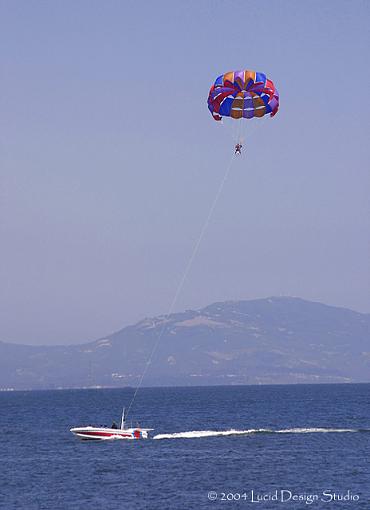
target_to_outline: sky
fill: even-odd
[[[369,84],[369,2],[360,0],[255,1],[243,0],[72,1],[0,0],[0,341],[30,344],[69,344],[94,340],[151,315],[167,314],[233,153],[234,122],[215,123],[207,108],[208,90],[217,76],[233,69],[255,69],[272,78],[280,93],[280,111],[274,118],[246,120],[243,155],[233,161],[232,168],[175,305],[174,310],[195,309],[219,301],[289,295],[370,313]]]

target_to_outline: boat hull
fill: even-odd
[[[150,429],[135,428],[131,429],[113,429],[102,427],[95,427],[89,426],[87,427],[83,427],[71,428],[70,431],[77,437],[82,440],[95,440],[130,439],[146,439],[150,436],[148,433]]]

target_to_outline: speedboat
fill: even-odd
[[[83,440],[96,440],[119,439],[148,439],[150,430],[151,431],[155,429],[151,429],[138,427],[132,428],[126,428],[125,409],[123,409],[120,429],[114,422],[111,428],[90,426],[78,427],[71,428],[70,430],[74,435]]]

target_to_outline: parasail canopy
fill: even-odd
[[[279,106],[279,94],[272,81],[267,78],[265,74],[249,70],[228,72],[218,77],[210,90],[208,98],[208,107],[213,116],[216,121],[220,121],[223,116],[230,117],[234,119],[250,119],[254,117],[262,117],[268,113],[272,117],[277,113]]]

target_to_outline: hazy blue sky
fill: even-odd
[[[369,38],[370,2],[358,0],[306,1],[62,1],[4,1],[0,1],[0,54],[1,58],[0,103],[0,340],[27,343],[71,343],[95,339],[146,316],[167,312],[182,274],[230,158],[233,142],[228,125],[218,125],[207,111],[207,93],[216,76],[230,70],[248,68],[265,72],[279,88],[281,109],[275,118],[253,124],[244,155],[236,161],[175,309],[196,308],[218,300],[245,299],[275,295],[293,295],[370,312],[369,97]]]

